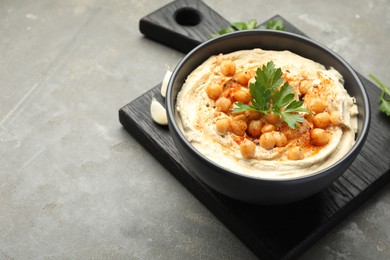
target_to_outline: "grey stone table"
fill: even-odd
[[[117,113],[120,108],[160,82],[167,68],[175,66],[183,54],[145,38],[138,32],[139,19],[170,1],[117,0],[113,1],[54,1],[48,0],[26,1],[0,1],[0,259],[255,259],[254,255],[146,151],[119,123]],[[318,1],[245,1],[237,8],[237,1],[216,1],[204,0],[207,4],[230,21],[244,21],[252,18],[262,21],[279,13],[314,39],[330,47],[342,56],[362,75],[373,73],[384,82],[390,84],[389,68],[390,0]],[[389,184],[304,254],[301,259],[390,259],[390,190]]]

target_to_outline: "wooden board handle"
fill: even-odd
[[[201,43],[210,39],[212,34],[217,32],[223,28],[228,27],[230,23],[220,15],[200,0],[178,0],[170,3],[150,14],[142,18],[139,23],[139,29],[146,37],[171,47],[182,52],[186,53],[188,52]]]

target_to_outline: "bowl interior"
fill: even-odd
[[[369,126],[369,104],[367,95],[363,85],[354,70],[338,55],[328,48],[305,37],[286,32],[266,30],[247,30],[224,35],[206,42],[200,45],[194,49],[184,57],[174,70],[170,81],[168,85],[167,97],[166,101],[168,118],[170,122],[170,127],[174,127],[174,131],[178,131],[183,142],[188,143],[178,127],[175,117],[176,111],[175,107],[176,97],[187,77],[193,70],[212,55],[216,55],[222,53],[228,53],[239,50],[258,48],[266,50],[288,50],[299,55],[324,65],[327,68],[332,67],[339,71],[343,77],[345,82],[344,85],[350,95],[355,97],[359,111],[358,120],[358,129],[356,137],[356,142],[351,151],[344,156],[344,158],[349,156],[355,150],[361,148],[366,138]]]

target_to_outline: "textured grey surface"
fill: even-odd
[[[118,109],[160,82],[167,68],[175,66],[184,55],[145,38],[138,31],[138,20],[169,1],[147,1],[137,0],[95,1],[91,0],[69,1],[12,1],[0,1],[0,230],[0,259],[245,259],[253,259],[251,252],[235,237],[122,128],[118,120]],[[254,18],[261,22],[279,13],[314,39],[328,46],[340,54],[362,75],[373,73],[385,83],[390,84],[389,68],[390,0],[326,1],[280,1],[276,4],[268,1],[246,1],[237,8],[237,1],[204,1],[208,5],[232,22]],[[334,229],[304,255],[301,259],[390,259],[390,190],[388,185]]]

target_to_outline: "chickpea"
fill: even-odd
[[[220,67],[221,73],[225,76],[233,76],[236,72],[236,64],[231,60],[225,60],[221,62]]]
[[[250,159],[254,157],[256,149],[256,144],[251,141],[247,139],[245,139],[240,145],[240,151],[243,158]]]
[[[330,125],[330,117],[329,113],[325,112],[324,112],[316,114],[313,118],[313,123],[315,127],[321,128],[325,129],[326,128]]]
[[[268,123],[266,123],[262,128],[261,132],[264,133],[275,131],[276,131],[276,126]]]
[[[227,98],[222,96],[216,100],[216,106],[217,110],[221,111],[222,112],[227,113],[229,111],[230,107],[232,104],[231,100]]]
[[[248,103],[250,100],[251,96],[249,90],[246,88],[243,87],[233,92],[232,96],[234,99],[235,100],[244,103]]]
[[[280,116],[278,115],[276,115],[272,113],[267,113],[269,114],[266,114],[263,116],[266,121],[270,124],[275,124],[280,120]]]
[[[288,140],[285,134],[280,132],[274,132],[275,143],[277,147],[283,147],[287,145],[288,141]]]
[[[302,80],[299,84],[299,90],[302,95],[305,95],[307,92],[312,86],[312,82],[308,80]]]
[[[244,136],[247,128],[248,127],[246,122],[244,120],[240,120],[234,119],[230,122],[231,128],[233,133],[239,136]]]
[[[332,125],[337,126],[338,126],[342,124],[342,121],[341,116],[339,111],[333,111],[332,113],[331,111],[330,117],[330,121]]]
[[[263,124],[264,123],[260,120],[251,120],[250,122],[247,130],[248,132],[251,136],[256,138],[260,136],[261,135],[261,131]]]
[[[208,85],[205,90],[207,94],[210,99],[216,100],[220,97],[223,92],[223,86],[215,83],[212,83]]]
[[[260,146],[264,148],[265,149],[269,150],[274,148],[276,143],[274,136],[272,133],[268,132],[269,133],[265,133],[260,136]]]
[[[262,117],[262,113],[255,111],[254,111],[248,110],[250,111],[246,111],[245,114],[248,120],[257,120],[261,118]]]
[[[314,145],[318,146],[322,146],[328,143],[329,141],[329,137],[325,130],[320,128],[315,128],[311,130],[310,135],[311,140],[310,142]]]
[[[241,113],[236,115],[233,117],[233,120],[240,120],[244,121],[248,123],[249,122],[247,117],[245,113]]]
[[[247,86],[249,81],[251,78],[251,74],[247,71],[241,71],[237,73],[236,73],[234,77],[234,80],[238,83],[242,85]]]
[[[320,113],[326,110],[327,106],[327,104],[325,100],[318,98],[314,98],[312,99],[311,99],[307,102],[306,107],[309,111],[310,110],[315,113]]]
[[[299,146],[297,146],[290,148],[287,152],[287,158],[290,160],[300,160],[304,159],[304,154],[302,150]]]
[[[230,120],[229,118],[222,118],[216,121],[216,130],[218,134],[223,135],[224,135],[231,131],[231,127]]]

